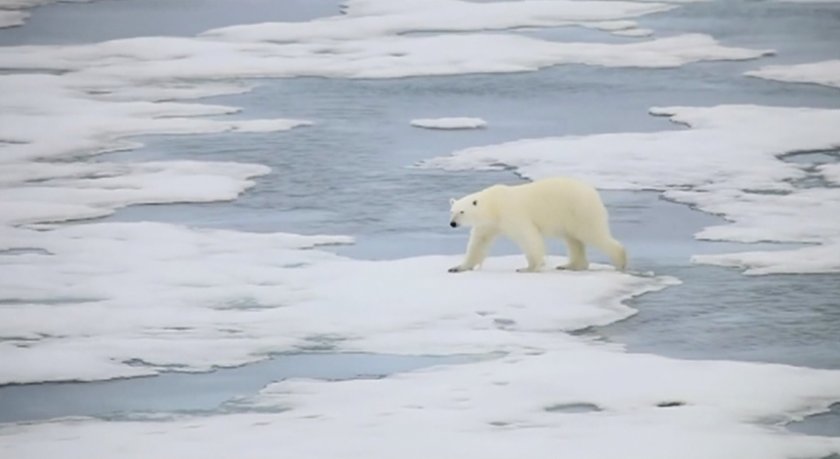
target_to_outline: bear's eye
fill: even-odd
[[[472,204],[475,206],[477,205],[477,200],[474,200]]]
[[[464,211],[462,210],[461,209],[460,214],[464,214]]]

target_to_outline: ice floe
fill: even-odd
[[[87,45],[0,48],[0,66],[59,71],[76,71],[76,76],[90,80],[118,78],[134,82],[260,77],[317,76],[339,78],[387,78],[474,73],[504,73],[530,71],[561,64],[580,64],[615,67],[671,68],[698,61],[753,59],[770,54],[772,50],[757,50],[722,46],[709,35],[689,34],[632,43],[570,43],[549,41],[510,33],[411,35],[352,40],[277,44],[268,42],[240,42],[168,37],[145,37]]]
[[[785,65],[767,66],[751,71],[746,72],[745,75],[766,79],[786,82],[807,83],[818,84],[838,88],[840,88],[840,60],[828,60],[826,61],[793,65]]]
[[[785,274],[795,273],[800,274],[807,274],[833,272],[840,272],[840,242],[835,241],[817,246],[793,250],[767,251],[757,251],[725,254],[703,255],[696,255],[691,258],[695,262],[728,267],[743,268],[746,275]]]
[[[821,165],[817,168],[819,172],[824,178],[824,179],[833,184],[840,186],[840,163],[830,163]]]
[[[701,238],[745,242],[774,241],[819,243],[826,253],[836,252],[840,239],[836,218],[840,213],[840,188],[797,188],[791,182],[807,174],[799,166],[781,160],[780,156],[791,152],[832,149],[840,145],[840,110],[751,106],[739,106],[654,108],[651,113],[670,117],[673,121],[688,125],[691,129],[644,133],[618,133],[525,140],[458,151],[452,155],[423,162],[424,167],[437,167],[453,170],[475,169],[482,170],[511,166],[527,178],[539,178],[554,175],[568,175],[580,177],[607,189],[662,189],[666,198],[690,204],[708,212],[726,216],[730,223],[704,229],[697,236]],[[811,262],[820,266],[809,270],[840,271],[840,258],[825,256]],[[775,271],[794,272],[799,258],[808,256],[808,252],[799,253],[786,268],[784,257],[778,257]],[[710,262],[713,258],[706,256],[697,259]]]
[[[676,7],[665,2],[592,1],[544,1],[540,0],[506,1],[480,3],[460,0],[360,0],[344,1],[343,15],[325,18],[303,23],[271,23],[232,26],[208,31],[201,36],[240,41],[273,42],[296,42],[310,40],[343,40],[367,38],[384,35],[397,35],[412,32],[469,32],[518,28],[578,25],[597,29],[600,22],[637,17],[648,14],[667,11]]]
[[[0,185],[10,185],[2,178],[14,177],[14,183],[23,185],[5,188],[0,196],[0,223],[13,225],[74,220],[105,216],[119,208],[134,204],[153,204],[183,202],[208,202],[232,200],[255,183],[248,179],[270,173],[270,168],[261,165],[219,162],[168,161],[158,162],[119,164],[113,163],[73,164],[41,164],[37,163],[9,164],[0,163]]]
[[[446,130],[457,129],[472,129],[481,128],[486,126],[486,121],[480,118],[466,117],[445,117],[443,118],[424,118],[411,120],[410,125],[417,127],[431,129],[442,129]]]
[[[271,385],[249,403],[261,411],[204,416],[180,416],[173,419],[112,422],[94,419],[61,420],[33,425],[7,426],[0,430],[0,453],[9,458],[64,457],[69,459],[94,457],[157,458],[226,458],[234,456],[261,457],[400,457],[411,458],[450,457],[466,451],[481,457],[501,459],[526,455],[537,458],[556,458],[558,451],[577,458],[668,459],[688,455],[694,458],[737,459],[787,459],[791,457],[825,457],[840,451],[840,439],[787,433],[778,428],[781,423],[826,409],[827,400],[840,396],[840,372],[758,364],[726,362],[680,361],[650,355],[626,354],[579,343],[564,349],[535,355],[515,354],[499,359],[463,365],[435,368],[373,380],[330,382],[295,379]],[[564,412],[557,407],[584,403],[597,407],[593,412]],[[428,437],[428,441],[417,441],[418,432]]]
[[[18,26],[23,25],[31,14],[24,10],[60,1],[64,2],[85,3],[92,0],[0,0],[0,28]]]
[[[38,232],[10,229],[3,234],[3,250],[39,247],[39,252],[0,256],[0,291],[6,304],[0,312],[0,349],[2,383],[78,379],[103,379],[171,369],[206,370],[215,365],[236,365],[265,358],[271,353],[304,349],[326,336],[340,350],[386,351],[390,353],[483,352],[564,343],[564,339],[537,333],[529,340],[525,332],[560,332],[618,320],[634,313],[620,301],[641,292],[662,288],[674,280],[635,277],[606,270],[567,275],[560,272],[518,276],[513,269],[524,261],[517,257],[490,260],[485,271],[455,277],[444,269],[458,258],[438,256],[392,261],[354,261],[311,249],[314,245],[351,242],[348,237],[242,233],[233,231],[199,230],[157,223],[102,223],[69,226]],[[66,367],[57,363],[51,352],[73,356]]]
[[[26,19],[30,16],[28,13],[20,11],[12,11],[0,9],[0,28],[3,28],[17,26],[24,24]]]

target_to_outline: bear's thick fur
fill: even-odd
[[[551,178],[515,186],[495,185],[457,200],[451,200],[451,227],[471,226],[472,230],[465,258],[461,264],[448,270],[454,272],[470,270],[482,263],[493,240],[500,234],[511,238],[527,256],[528,266],[518,271],[537,271],[544,266],[545,246],[544,239],[549,237],[563,239],[568,247],[569,264],[558,268],[577,270],[586,270],[589,264],[586,255],[586,245],[594,246],[608,255],[613,265],[620,270],[625,270],[627,261],[625,249],[611,234],[608,221],[608,213],[596,189],[587,183],[572,178]]]

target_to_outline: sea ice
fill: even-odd
[[[818,169],[821,175],[828,181],[835,185],[840,186],[840,163],[831,163],[829,164],[824,164],[819,166]]]
[[[444,270],[457,256],[438,256],[389,261],[354,261],[312,249],[314,245],[351,242],[348,237],[257,234],[216,230],[201,230],[156,223],[104,223],[68,226],[40,232],[17,230],[3,234],[4,250],[37,247],[43,252],[0,256],[0,290],[9,304],[0,311],[0,349],[2,383],[107,378],[136,374],[141,361],[143,373],[168,369],[206,370],[215,365],[234,365],[261,359],[271,353],[305,348],[320,336],[328,336],[342,350],[412,353],[479,353],[535,346],[562,346],[567,340],[538,333],[529,338],[522,333],[570,330],[615,321],[633,314],[620,300],[673,283],[669,278],[640,278],[607,270],[570,274],[516,275],[514,268],[522,263],[521,256],[489,260],[486,271],[454,276]],[[53,351],[75,356],[65,367],[50,357]]]
[[[794,65],[783,65],[767,66],[751,71],[746,72],[745,75],[761,78],[786,82],[807,83],[819,84],[831,87],[840,88],[840,60],[829,60],[825,61]]]
[[[18,11],[11,11],[0,9],[0,28],[3,28],[17,26],[24,24],[26,19],[29,17],[29,13]]]
[[[88,85],[120,79],[137,84],[161,83],[179,79],[187,80],[214,78],[317,76],[339,78],[393,78],[413,76],[533,71],[554,65],[575,64],[616,67],[670,68],[705,60],[746,60],[772,54],[772,50],[757,50],[722,46],[706,34],[688,34],[631,43],[574,43],[556,42],[509,33],[471,33],[372,37],[354,40],[297,42],[291,43],[219,41],[213,40],[170,37],[147,37],[76,46],[25,46],[0,49],[0,65],[5,67],[74,72],[67,76]]]
[[[0,384],[132,377],[168,371],[202,371],[264,359],[277,352],[329,347],[337,351],[494,355],[498,358],[366,381],[328,382],[293,379],[268,386],[252,403],[276,412],[221,414],[128,422],[82,419],[0,426],[0,456],[5,458],[188,457],[448,457],[465,452],[490,458],[571,456],[583,458],[623,457],[653,459],[686,456],[720,459],[818,457],[840,452],[838,439],[783,433],[780,424],[822,410],[840,397],[840,372],[751,363],[683,361],[623,352],[620,346],[588,341],[567,332],[623,319],[635,313],[624,300],[676,283],[672,278],[635,276],[600,266],[589,272],[514,273],[523,257],[493,257],[482,270],[453,276],[445,271],[457,257],[433,256],[384,261],[353,261],[317,248],[353,241],[345,236],[246,233],[149,222],[47,225],[43,222],[100,216],[129,204],[231,200],[269,170],[261,165],[186,161],[123,163],[80,161],[98,153],[136,147],[133,135],[280,131],[308,124],[300,120],[230,120],[237,107],[173,101],[246,91],[248,86],[219,79],[307,76],[367,78],[529,71],[564,63],[667,68],[704,60],[757,58],[771,51],[724,47],[707,35],[690,34],[626,44],[552,42],[501,31],[520,27],[569,25],[631,31],[637,26],[614,22],[675,7],[664,3],[537,1],[476,3],[451,0],[353,0],[345,3],[347,15],[300,24],[269,24],[216,29],[196,38],[146,37],[75,46],[0,47],[0,67],[25,72],[0,76],[0,304]],[[705,230],[705,236],[753,240],[769,238],[825,243],[838,235],[828,220],[834,208],[785,181],[805,172],[774,157],[793,150],[838,146],[838,111],[736,106],[655,109],[694,129],[647,134],[619,134],[526,141],[467,151],[428,164],[448,168],[491,168],[504,161],[530,177],[560,172],[582,176],[605,188],[662,188],[668,197],[731,215],[733,225]],[[549,406],[590,403],[602,411],[559,414]],[[762,193],[787,193],[788,200],[761,200]],[[432,440],[417,442],[418,431]]]
[[[829,399],[840,397],[840,372],[751,363],[675,360],[651,355],[622,353],[582,342],[562,350],[513,354],[477,363],[433,368],[379,379],[333,382],[293,379],[270,385],[249,403],[261,412],[176,417],[172,419],[111,422],[95,419],[65,420],[0,428],[0,453],[10,458],[66,457],[184,458],[278,457],[332,458],[336,457],[407,458],[451,457],[469,450],[471,455],[490,458],[530,457],[554,458],[558,452],[578,458],[670,459],[676,457],[727,459],[788,459],[792,457],[825,457],[840,451],[840,439],[782,432],[778,425],[825,409]],[[554,412],[549,407],[583,402],[597,406],[601,411],[570,413]],[[418,431],[429,439],[417,442]]]
[[[30,14],[25,11],[19,11],[59,1],[67,2],[84,3],[92,0],[0,0],[0,28],[23,25]]]
[[[480,118],[462,117],[446,117],[444,118],[430,118],[414,119],[409,123],[413,126],[430,129],[442,129],[446,130],[457,129],[472,129],[481,128],[486,126],[486,121]]]
[[[527,27],[543,27],[579,25],[598,29],[598,22],[626,19],[676,8],[670,2],[582,1],[557,0],[553,1],[533,0],[478,3],[459,0],[349,0],[344,3],[343,15],[330,17],[302,23],[269,23],[228,27],[207,31],[201,36],[236,41],[269,42],[279,43],[318,40],[353,40],[388,35],[399,35],[411,32],[468,32],[509,29]]]

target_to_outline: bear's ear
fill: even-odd
[[[450,198],[449,202],[450,204],[450,206],[454,204],[457,201],[453,198]]]
[[[474,200],[472,204],[474,205],[472,206],[477,206],[477,200]]]

